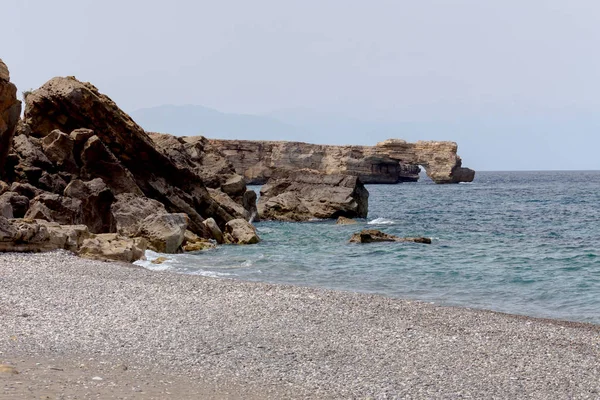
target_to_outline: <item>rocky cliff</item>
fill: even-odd
[[[0,58],[0,178],[4,175],[6,158],[8,154],[12,140],[21,111],[21,102],[17,100],[16,94],[17,90],[14,84],[10,83],[10,77],[9,70]]]
[[[424,167],[429,177],[436,183],[448,183],[469,182],[474,179],[475,171],[462,167],[462,160],[457,154],[457,144],[453,142],[420,141],[412,143],[397,139],[390,139],[373,146],[343,146],[319,145],[296,142],[271,141],[221,140],[211,139],[210,143],[228,158],[229,162],[233,165],[237,173],[244,175],[249,184],[263,184],[278,170],[312,169],[329,174],[342,174],[358,176],[363,183],[396,183],[406,181],[415,181],[419,179],[420,166]]]

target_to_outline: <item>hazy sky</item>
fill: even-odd
[[[600,169],[599,144],[600,110],[600,3],[592,0],[457,0],[369,1],[337,0],[169,1],[3,0],[1,57],[8,64],[13,80],[21,90],[38,87],[54,75],[71,75],[93,83],[127,111],[164,104],[198,104],[229,112],[262,113],[291,108],[305,108],[368,121],[404,123],[411,131],[398,132],[397,137],[457,140],[466,165],[481,169]],[[350,137],[347,142],[377,142],[380,138]]]

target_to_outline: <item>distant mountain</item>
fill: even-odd
[[[173,105],[164,105],[156,107],[140,109],[130,113],[131,117],[147,131],[166,133],[181,136],[201,135],[212,138],[231,139],[266,140],[285,140],[310,141],[302,131],[296,127],[268,116],[226,113],[202,106],[190,105],[177,106]]]

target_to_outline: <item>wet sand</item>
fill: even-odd
[[[523,317],[485,311],[442,306],[371,295],[155,272],[121,264],[86,261],[63,252],[40,254],[0,254],[0,364],[13,365],[20,374],[0,371],[0,399],[40,398],[59,399],[100,398],[104,399],[291,398],[365,398],[382,399],[405,398],[535,398],[600,398],[600,326]]]

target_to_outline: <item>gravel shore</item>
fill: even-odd
[[[62,252],[39,254],[0,254],[0,364],[15,366],[19,374],[0,368],[0,399],[43,398],[55,399],[104,398],[126,399],[267,398],[345,398],[372,399],[490,398],[501,399],[600,398],[600,326],[523,317],[485,311],[441,306],[363,294],[155,272],[122,264],[87,261]]]

